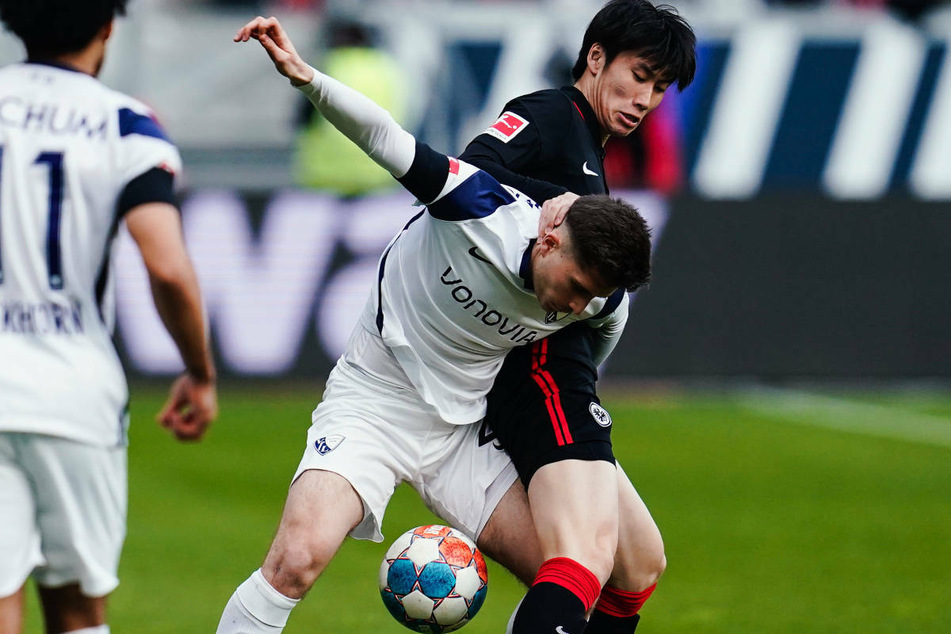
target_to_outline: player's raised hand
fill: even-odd
[[[217,394],[215,381],[200,381],[186,372],[173,383],[168,400],[157,418],[161,425],[172,432],[178,440],[189,441],[199,440],[217,415]]]
[[[580,196],[571,192],[567,192],[554,198],[547,200],[543,203],[539,221],[539,236],[543,236],[549,233],[557,227],[562,224],[569,208]]]
[[[246,42],[252,39],[257,39],[268,54],[278,71],[290,80],[293,85],[298,86],[309,83],[313,78],[313,70],[298,54],[291,40],[275,17],[266,18],[258,16],[239,30],[234,37],[234,42]]]

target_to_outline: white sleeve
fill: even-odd
[[[367,155],[397,178],[404,176],[412,165],[416,149],[416,139],[398,124],[387,111],[359,92],[314,69],[314,78],[310,83],[298,87],[329,122],[360,147]]]
[[[629,296],[625,293],[621,303],[606,319],[588,324],[596,329],[597,338],[593,351],[593,356],[596,367],[602,365],[609,356],[616,346],[622,334],[628,318],[629,306]]]

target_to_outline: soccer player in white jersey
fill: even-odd
[[[126,450],[128,387],[110,336],[114,319],[110,254],[118,225],[123,220],[141,252],[150,280],[155,304],[184,361],[185,372],[175,383],[158,420],[182,441],[199,439],[217,411],[215,379],[197,280],[185,248],[173,192],[173,177],[181,168],[179,155],[145,105],[105,87],[97,79],[116,15],[124,12],[125,0],[0,0],[0,19],[25,45],[28,61],[0,68],[0,581],[0,634],[21,632],[25,580],[33,575],[43,606],[47,632],[106,633],[106,597],[117,585],[118,560],[125,533],[126,499]]]
[[[390,243],[380,261],[378,280],[347,348],[330,375],[324,397],[314,413],[303,458],[292,481],[281,522],[263,566],[242,583],[226,605],[217,631],[221,634],[281,632],[295,603],[309,590],[347,535],[379,541],[383,513],[397,483],[409,481],[435,513],[475,538],[479,545],[496,509],[514,490],[522,493],[512,504],[526,508],[523,490],[508,455],[480,442],[478,421],[485,415],[485,397],[508,350],[541,339],[571,323],[583,322],[599,331],[596,356],[603,361],[617,341],[627,317],[627,291],[649,281],[650,232],[635,208],[604,196],[569,197],[554,204],[571,204],[562,226],[539,235],[539,207],[535,202],[482,171],[432,150],[398,126],[386,112],[362,95],[305,64],[275,18],[257,18],[238,31],[235,41],[259,40],[281,73],[306,94],[324,117],[384,167],[425,206]],[[533,537],[515,535],[508,544],[510,551],[524,546],[525,560],[536,566]],[[583,614],[579,623],[560,628],[566,634],[581,634]],[[587,590],[595,598],[601,588],[596,578]]]

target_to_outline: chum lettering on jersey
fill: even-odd
[[[77,135],[84,134],[87,138],[105,140],[108,122],[104,117],[95,118],[75,107],[63,108],[58,104],[46,103],[33,103],[14,96],[8,96],[0,100],[0,124],[21,129],[28,132],[42,132],[54,135]]]
[[[35,303],[13,302],[0,302],[0,332],[27,335],[69,335],[82,334],[84,331],[81,306],[79,300],[70,300],[70,304],[66,305],[50,302]]]

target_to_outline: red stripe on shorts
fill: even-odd
[[[552,425],[556,440],[559,446],[573,443],[573,441],[560,398],[560,391],[553,377],[544,367],[547,360],[547,353],[548,341],[544,339],[532,344],[532,378],[541,389],[546,398],[545,403]]]

